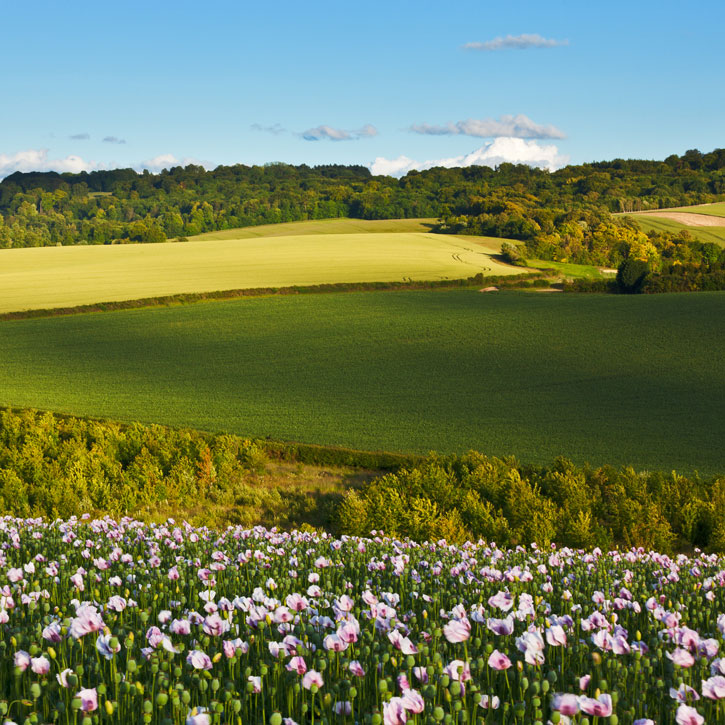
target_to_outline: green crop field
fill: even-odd
[[[320,222],[279,225],[278,233],[294,231],[294,235],[238,237],[244,230],[228,230],[217,235],[229,235],[232,231],[238,236],[183,243],[53,247],[0,250],[0,312],[61,307],[188,293],[209,292],[220,290],[348,282],[458,279],[478,274],[520,274],[523,270],[500,263],[492,257],[500,251],[501,239],[460,237],[397,229],[426,228],[421,220],[376,223],[351,220],[332,220],[331,224]],[[265,229],[254,227],[260,235]]]
[[[698,227],[683,224],[674,220],[663,217],[641,215],[630,215],[629,218],[635,220],[642,230],[646,232],[653,230],[660,232],[668,232],[676,234],[684,230],[690,233],[692,237],[702,242],[709,242],[717,244],[721,246],[725,246],[725,218],[723,221],[723,227]]]
[[[638,468],[707,472],[725,471],[725,449],[722,444],[725,378],[725,294],[626,296],[513,293],[481,294],[471,289],[267,297],[173,307],[0,322],[0,404],[124,420],[134,420],[371,450],[454,452],[472,448],[496,455],[514,454],[526,462],[549,462],[560,453],[578,462],[631,464]]]
[[[725,217],[725,202],[718,202],[714,203],[689,206],[679,207],[667,209],[667,211],[676,211],[715,216]]]

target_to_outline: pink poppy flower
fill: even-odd
[[[70,686],[68,680],[68,675],[73,674],[73,669],[67,668],[60,672],[61,673],[56,674],[56,678],[58,682],[63,688],[67,688]]]
[[[300,675],[304,675],[307,670],[307,666],[305,661],[303,657],[299,656],[296,656],[291,658],[289,662],[287,663],[286,668],[289,671],[295,672]]]
[[[559,711],[562,715],[571,716],[575,715],[579,710],[579,697],[573,694],[563,693],[559,693],[554,696],[553,709]]]
[[[504,654],[495,649],[488,658],[488,665],[494,669],[499,671],[507,669],[512,666],[511,660]]]
[[[288,608],[294,611],[300,612],[308,608],[308,600],[304,597],[298,593],[294,593],[287,596],[286,600],[286,604]]]
[[[444,625],[443,630],[445,636],[448,641],[452,643],[458,643],[470,639],[471,629],[470,621],[467,618],[459,620],[453,620]]]
[[[103,621],[95,606],[84,604],[79,607],[76,611],[76,616],[72,621],[69,629],[69,633],[73,638],[78,639],[88,634],[102,629],[104,625]]]
[[[24,575],[22,568],[10,568],[7,573],[7,577],[10,582],[14,583],[18,582],[22,580]]]
[[[169,626],[169,631],[174,634],[181,635],[190,635],[191,624],[188,620],[184,619],[180,620],[178,619],[174,619]]]
[[[352,711],[352,705],[350,701],[337,701],[333,707],[333,711],[338,715],[342,715],[349,716]]]
[[[700,697],[696,690],[682,682],[678,689],[670,688],[669,693],[671,698],[680,703],[686,703],[689,699],[696,701],[700,699]]]
[[[196,708],[190,712],[185,721],[185,725],[211,725],[211,721],[210,717],[207,713],[202,711],[204,708]]]
[[[403,707],[407,710],[415,714],[422,713],[425,708],[425,703],[423,698],[418,691],[411,689],[407,689],[403,691],[402,698]]]
[[[676,715],[676,721],[677,725],[703,725],[705,721],[704,717],[699,714],[694,708],[684,704],[679,705]]]
[[[717,675],[702,681],[702,695],[710,699],[717,700],[725,698],[725,677]]]
[[[261,693],[262,689],[261,676],[251,676],[251,674],[248,678],[248,682],[252,683],[252,692],[256,694]]]
[[[591,680],[591,675],[587,674],[579,678],[579,685],[581,692],[585,691],[588,687]]]
[[[549,645],[554,646],[567,646],[567,637],[563,628],[559,625],[553,625],[546,630],[546,639]]]
[[[361,678],[365,676],[365,671],[358,660],[354,660],[349,663],[348,668],[351,674],[357,677],[361,677]]]
[[[407,718],[406,710],[403,703],[403,699],[399,697],[393,697],[383,705],[383,719],[384,725],[405,725]]]
[[[111,634],[108,635],[99,635],[96,642],[96,647],[99,653],[107,659],[112,659],[115,653],[119,652],[121,648],[120,642],[114,647],[111,646]]]
[[[602,717],[609,717],[612,713],[612,700],[610,695],[605,693],[595,699],[584,696],[579,696],[579,706],[581,711],[593,716]]]
[[[357,642],[359,634],[359,626],[356,622],[350,621],[346,621],[337,629],[337,636],[343,641],[349,644]]]
[[[413,668],[413,673],[416,678],[423,684],[427,684],[429,680],[427,669],[424,667],[417,666]]]
[[[500,697],[496,696],[489,697],[489,695],[482,695],[479,705],[481,707],[484,709],[498,709],[500,705]]]
[[[198,650],[191,650],[186,658],[187,663],[196,669],[204,669],[208,670],[212,669],[212,662],[208,655],[202,651]]]
[[[688,668],[694,665],[695,661],[693,656],[686,650],[681,648],[676,648],[673,653],[666,652],[666,656],[673,661],[673,663],[682,667]]]
[[[489,598],[488,601],[489,606],[498,608],[504,611],[509,611],[513,606],[513,598],[511,594],[505,591],[501,591]]]
[[[490,618],[489,617],[486,623],[489,630],[498,635],[503,636],[512,634],[514,629],[514,622],[513,615],[510,615],[504,619]]]
[[[343,651],[349,647],[348,643],[343,641],[337,634],[330,634],[325,637],[323,641],[323,645],[326,650],[331,651],[339,652]]]
[[[314,670],[308,670],[304,675],[302,680],[302,684],[304,688],[309,690],[314,684],[319,688],[324,685],[324,681],[320,673]]]
[[[50,670],[50,662],[45,656],[41,656],[36,658],[31,658],[31,668],[34,673],[41,675],[46,675]]]
[[[211,636],[221,636],[227,629],[224,622],[218,614],[214,613],[205,618],[202,626],[205,633]]]
[[[94,712],[98,707],[98,700],[96,688],[92,688],[88,689],[82,689],[74,696],[81,699],[81,710],[84,712]]]
[[[27,670],[31,663],[31,658],[29,653],[23,650],[18,650],[14,655],[14,666],[18,668],[23,671]]]

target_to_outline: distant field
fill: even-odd
[[[597,279],[612,276],[603,272],[599,267],[593,265],[589,265],[559,262],[541,259],[528,259],[527,264],[531,267],[543,269],[552,269],[557,273],[569,277],[593,279]]]
[[[281,236],[264,236],[265,228],[255,226],[257,236],[239,237],[241,230],[217,233],[227,238],[171,244],[53,247],[0,250],[0,312],[60,307],[187,293],[209,292],[218,290],[349,282],[458,279],[478,274],[520,274],[523,270],[500,263],[491,257],[500,251],[501,239],[467,238],[395,229],[425,228],[425,220],[404,220],[400,223],[356,222],[352,219],[278,226],[285,229],[266,229],[267,234],[276,231]],[[350,233],[341,233],[339,229],[364,229]]]
[[[119,419],[144,421],[370,450],[454,452],[473,448],[489,454],[513,454],[526,462],[545,463],[562,454],[579,462],[627,464],[643,469],[725,472],[722,424],[725,399],[725,293],[641,296],[493,293],[461,290],[291,296],[4,322],[0,323],[0,404]]]
[[[716,203],[679,207],[668,209],[666,211],[677,211],[714,216],[725,217],[725,202],[716,202]]]
[[[259,237],[322,234],[373,233],[428,232],[436,225],[437,220],[433,218],[399,219],[387,220],[367,220],[344,218],[313,220],[254,226],[211,232],[189,237],[189,241],[247,239]]]
[[[645,231],[655,230],[661,232],[668,232],[676,234],[684,230],[688,232],[696,239],[702,242],[709,242],[725,246],[725,219],[723,219],[723,227],[699,227],[686,225],[671,219],[664,217],[640,215],[628,215]]]

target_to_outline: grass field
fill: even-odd
[[[725,472],[725,449],[722,445],[725,373],[725,294],[627,296],[501,293],[483,295],[469,290],[266,297],[229,302],[0,322],[0,404],[127,420],[135,420],[364,449],[415,452],[480,450],[489,454],[513,454],[526,462],[549,462],[560,453],[579,462],[631,464],[638,468],[710,472]]]
[[[679,211],[691,213],[707,215],[725,217],[725,202],[716,202],[716,203],[679,207],[667,209],[667,211]]]
[[[653,230],[660,232],[666,232],[677,234],[684,230],[690,233],[692,237],[702,242],[711,242],[725,247],[725,218],[723,221],[723,227],[698,227],[686,225],[671,219],[660,217],[641,215],[630,215],[629,218],[635,220],[642,230],[646,232]]]
[[[501,239],[481,238],[472,239],[414,231],[394,231],[396,223],[360,223],[355,220],[332,220],[331,223],[309,222],[305,233],[213,239],[186,243],[56,247],[0,250],[0,312],[72,306],[186,293],[209,292],[219,290],[351,282],[458,279],[472,276],[480,272],[497,275],[522,273],[521,269],[500,263],[492,257],[500,251]],[[408,229],[424,225],[420,220],[402,220],[398,227]],[[279,231],[299,231],[299,225],[292,224]],[[246,230],[233,230],[236,235]],[[368,231],[348,231],[361,228]]]
[[[612,276],[612,274],[603,273],[599,267],[593,265],[589,265],[559,262],[541,259],[528,259],[527,263],[529,267],[544,269],[552,269],[556,273],[568,277],[591,279],[598,279]]]

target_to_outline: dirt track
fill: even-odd
[[[646,216],[667,218],[685,225],[689,226],[710,227],[714,226],[725,227],[725,217],[720,217],[712,215],[695,214],[686,212],[659,210],[652,211],[632,212],[631,214]]]

